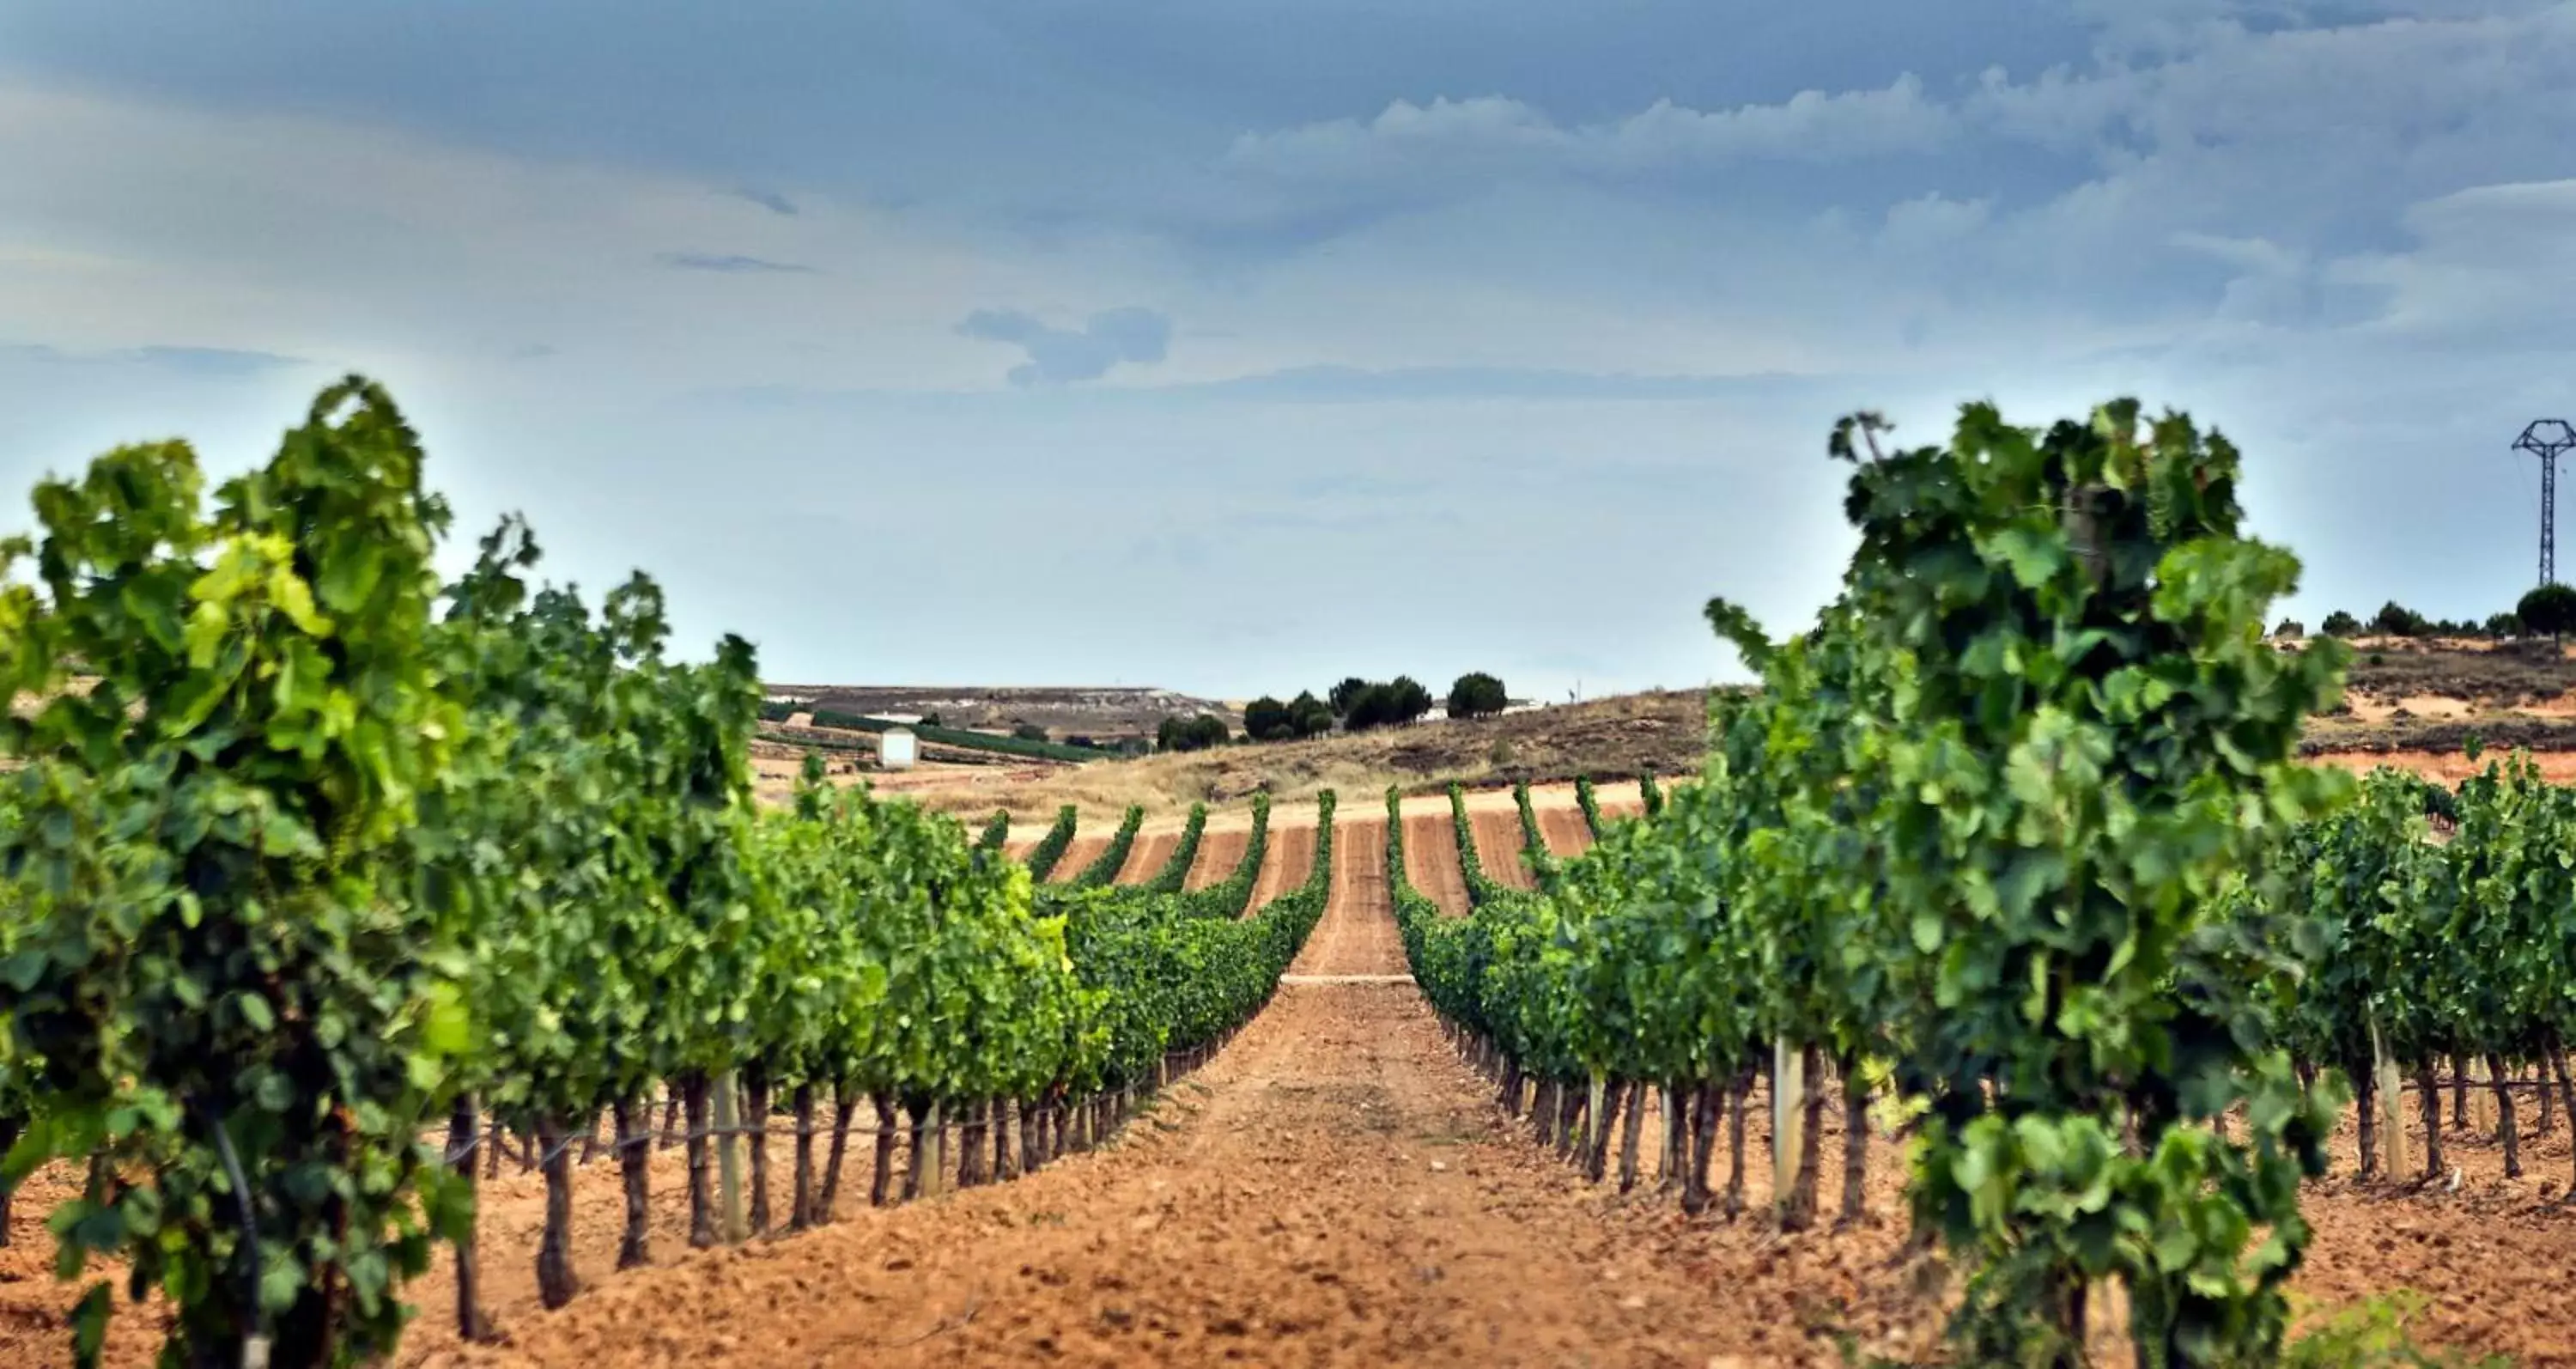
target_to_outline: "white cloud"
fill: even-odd
[[[2472,187],[2414,205],[2402,220],[2419,245],[2407,253],[2362,254],[2342,259],[2326,268],[2332,280],[2387,291],[2386,304],[2371,331],[2422,342],[2518,349],[2576,341],[2576,319],[2567,310],[2564,285],[2576,279],[2576,179]]]
[[[1955,200],[1933,191],[1922,196],[1897,202],[1887,209],[1882,239],[1891,245],[1902,247],[1932,247],[1960,240],[1986,226],[1992,217],[1991,199]]]
[[[0,87],[0,341],[94,352],[167,345],[281,353],[403,376],[503,367],[535,345],[560,348],[557,364],[634,388],[685,375],[691,382],[805,379],[898,386],[990,384],[986,359],[948,326],[982,298],[1057,296],[1057,269],[919,230],[901,218],[810,195],[792,217],[710,185],[622,168],[538,161],[455,147],[385,130],[292,117],[208,113],[21,87]],[[1103,292],[1121,288],[1106,267],[1097,271]]]
[[[1423,106],[1399,99],[1372,118],[1327,121],[1237,137],[1218,164],[1230,176],[1295,184],[1382,183],[1425,176],[1449,185],[1500,177],[1556,174],[1628,179],[1694,174],[1746,159],[1821,162],[1937,149],[1954,133],[1955,115],[1926,97],[1921,79],[1908,72],[1883,90],[1803,91],[1784,102],[1699,111],[1661,99],[1623,120],[1570,126],[1519,100],[1495,96],[1434,100]]]
[[[1587,135],[1598,169],[1648,175],[1661,168],[1754,158],[1820,162],[1940,150],[1957,132],[1957,118],[1950,109],[1926,97],[1920,77],[1906,72],[1884,89],[1834,92],[1806,89],[1782,103],[1746,105],[1715,111],[1691,110],[1662,99],[1635,116]]]

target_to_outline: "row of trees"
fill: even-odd
[[[1337,725],[1351,733],[1409,724],[1428,714],[1436,702],[1426,688],[1407,675],[1383,683],[1351,677],[1334,686],[1325,700],[1305,691],[1285,703],[1269,695],[1255,700],[1245,710],[1245,737],[1256,742],[1294,740],[1329,734]],[[1502,713],[1510,704],[1502,680],[1485,672],[1470,672],[1456,680],[1445,700],[1446,715],[1457,720],[1484,717]]]
[[[400,1293],[441,1239],[455,1244],[462,1332],[477,1336],[471,1178],[488,1120],[535,1143],[549,1199],[537,1275],[549,1305],[568,1299],[573,1143],[609,1115],[630,1218],[621,1264],[646,1259],[646,1102],[666,1090],[686,1115],[691,1243],[719,1241],[707,1161],[736,1083],[752,1137],[752,1226],[828,1219],[854,1114],[875,1111],[879,1199],[898,1130],[910,1131],[916,1183],[956,1122],[971,1158],[1015,1111],[1031,1163],[1076,1119],[1104,1122],[1175,1053],[1194,1059],[1257,1006],[1323,903],[1311,885],[1258,918],[1205,918],[1179,893],[1072,886],[1042,909],[1028,870],[974,849],[955,820],[826,786],[813,760],[787,811],[753,805],[747,752],[762,704],[751,647],[728,636],[704,662],[672,660],[661,594],[639,575],[591,607],[574,589],[530,583],[539,550],[523,523],[506,519],[461,580],[442,585],[433,566],[448,509],[424,484],[421,448],[387,395],[354,377],[324,393],[272,462],[208,491],[192,451],[179,442],[122,448],[34,492],[39,532],[0,544],[16,575],[0,591],[0,676],[27,706],[0,720],[0,891],[0,1191],[49,1162],[71,1166],[80,1190],[52,1219],[66,1279],[102,1255],[124,1259],[131,1298],[157,1290],[174,1310],[165,1363],[353,1364],[389,1355],[405,1318]],[[764,1137],[774,1116],[794,1117],[793,1196],[773,1215]],[[97,1358],[117,1290],[95,1282],[73,1316],[74,1360]],[[421,1143],[445,1123],[448,1153]]]
[[[2320,630],[2331,637],[2376,636],[2504,639],[2529,635],[2559,638],[2576,629],[2576,588],[2554,583],[2541,586],[2525,594],[2512,611],[2493,614],[2480,623],[2429,619],[2390,600],[2366,622],[2343,610],[2333,611],[2323,620]],[[2304,624],[2284,619],[2274,630],[2276,636],[2295,638],[2304,635]]]
[[[1861,536],[1839,595],[1808,631],[1778,642],[1721,599],[1708,618],[1763,677],[1763,691],[1714,699],[1709,769],[1643,823],[1613,823],[1590,853],[1557,866],[1532,895],[1479,888],[1471,917],[1444,920],[1389,870],[1417,980],[1513,1103],[1596,1176],[1620,1116],[1633,1139],[1642,1096],[1658,1098],[1683,1206],[1705,1208],[1714,1136],[1730,1133],[1729,1210],[1740,1205],[1744,1107],[1757,1077],[1773,1085],[1777,1219],[1794,1228],[1817,1218],[1821,1083],[1830,1064],[1848,1110],[1844,1216],[1859,1213],[1870,1089],[1891,1089],[1917,1122],[1908,1194],[1913,1225],[1969,1275],[1951,1333],[1972,1363],[2071,1365],[2084,1360],[2085,1307],[2101,1282],[2123,1284],[2138,1364],[2272,1363],[2288,1318],[2283,1287],[2310,1235],[2297,1210],[2298,1177],[2321,1171],[2338,1083],[2304,1085],[2270,1004],[2295,963],[2247,917],[2282,871],[2257,857],[2345,796],[2348,780],[2292,762],[2301,719],[2329,702],[2345,653],[2335,645],[2287,656],[2262,646],[2264,611],[2295,584],[2296,560],[2240,534],[2235,449],[2175,414],[2148,423],[2124,400],[2042,432],[2009,427],[1989,405],[1968,406],[1947,446],[1884,452],[1874,414],[1838,424],[1830,450],[1855,467],[1846,506]]]

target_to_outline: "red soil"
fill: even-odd
[[[1127,860],[1116,877],[1115,883],[1130,885],[1147,883],[1159,872],[1175,852],[1179,844],[1180,832],[1140,833],[1131,845]]]
[[[1542,836],[1552,854],[1561,859],[1572,859],[1589,849],[1593,842],[1592,833],[1579,807],[1569,809],[1560,807],[1534,808],[1534,814],[1538,821]]]
[[[1061,884],[1070,882],[1108,849],[1113,838],[1104,836],[1087,837],[1077,836],[1067,847],[1048,878],[1049,883]]]
[[[1444,813],[1424,813],[1405,816],[1403,838],[1407,881],[1418,891],[1433,900],[1447,916],[1466,916],[1470,908],[1460,865],[1452,819]]]
[[[1240,829],[1225,831],[1209,831],[1204,834],[1191,870],[1184,884],[1184,890],[1194,892],[1230,879],[1248,848],[1250,832]]]
[[[1319,830],[1311,823],[1304,826],[1273,828],[1268,832],[1266,857],[1247,910],[1257,911],[1273,900],[1303,885],[1312,872],[1318,841]]]
[[[1477,848],[1479,863],[1487,879],[1508,887],[1524,889],[1534,887],[1534,876],[1520,858],[1524,843],[1516,809],[1484,810],[1470,809],[1470,829]]]

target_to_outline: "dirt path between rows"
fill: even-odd
[[[1407,973],[1402,942],[1393,921],[1385,868],[1385,822],[1378,820],[1337,825],[1327,910],[1287,972],[1295,976],[1350,976],[1395,975]]]
[[[1508,888],[1527,889],[1535,887],[1535,876],[1520,857],[1524,844],[1517,809],[1471,811],[1470,818],[1471,835],[1476,843],[1480,867],[1487,878]]]
[[[1594,843],[1591,830],[1580,808],[1535,810],[1542,837],[1552,855],[1562,860],[1577,858]]]
[[[1123,885],[1141,885],[1156,876],[1177,850],[1180,838],[1177,832],[1139,834],[1131,845],[1127,859],[1113,882]]]
[[[1318,843],[1318,828],[1309,826],[1270,830],[1268,835],[1265,864],[1257,879],[1247,910],[1256,912],[1278,897],[1303,885],[1311,873]]]
[[[1447,814],[1407,814],[1403,819],[1404,856],[1407,881],[1417,890],[1434,901],[1447,916],[1465,917],[1470,909],[1453,822]]]
[[[1055,884],[1070,883],[1106,852],[1113,838],[1100,836],[1086,837],[1077,836],[1067,847],[1045,882]]]
[[[1230,879],[1248,849],[1250,832],[1243,830],[1221,832],[1209,831],[1204,834],[1191,870],[1184,882],[1185,891],[1194,892]]]

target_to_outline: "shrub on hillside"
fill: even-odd
[[[1166,717],[1158,728],[1156,749],[1167,752],[1184,752],[1200,750],[1224,744],[1231,739],[1230,730],[1222,719],[1212,715],[1202,714],[1190,718]]]
[[[1365,685],[1351,704],[1345,719],[1346,728],[1354,732],[1414,722],[1428,713],[1434,701],[1426,688],[1407,676],[1399,676],[1389,683]]]
[[[1453,719],[1491,716],[1501,713],[1508,705],[1505,686],[1497,677],[1481,672],[1471,672],[1460,677],[1455,681],[1446,701],[1446,714]]]
[[[1256,741],[1274,741],[1290,739],[1297,735],[1290,706],[1271,696],[1264,695],[1247,705],[1244,715],[1244,733],[1250,739]]]
[[[2548,635],[2554,639],[2562,638],[2569,630],[2576,630],[2576,588],[2554,582],[2539,587],[2522,596],[2514,615],[2531,633]]]
[[[2372,632],[2381,635],[2412,637],[2431,635],[2434,625],[2419,614],[2392,601],[2388,601],[2382,606],[2369,625]]]
[[[1334,711],[1323,701],[1318,699],[1309,691],[1302,691],[1287,705],[1295,736],[1312,737],[1331,733],[1336,721]]]
[[[2322,632],[2327,635],[2340,637],[2358,635],[2362,626],[2353,615],[2341,609],[2328,614],[2322,624]]]

